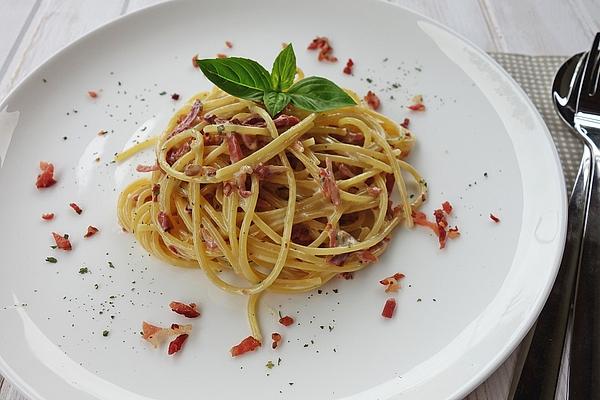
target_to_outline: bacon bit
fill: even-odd
[[[343,70],[343,73],[350,75],[352,74],[353,70],[354,63],[352,59],[350,58],[349,58]]]
[[[109,132],[105,130],[101,130],[99,131],[98,131],[97,135],[99,136],[103,136],[107,134]]]
[[[450,215],[453,209],[452,205],[447,201],[446,200],[443,204],[442,202],[442,208],[445,213],[449,215]]]
[[[426,108],[423,102],[423,98],[422,95],[417,95],[412,98],[412,104],[406,107],[413,111],[424,111]]]
[[[362,145],[364,142],[364,136],[362,133],[358,132],[348,132],[348,133],[345,138],[342,139],[345,143]]]
[[[203,117],[202,115],[202,119],[209,124],[214,124],[217,119],[217,116],[214,114],[210,113],[206,113]]]
[[[244,158],[244,157],[237,135],[228,133],[226,137],[227,145],[231,163],[237,162]],[[246,189],[246,177],[247,177],[245,173],[240,173],[236,178],[236,184],[238,188],[240,196],[246,198],[250,196],[251,192]]]
[[[234,357],[239,356],[250,351],[254,351],[256,349],[261,346],[261,342],[251,336],[249,336],[243,340],[238,345],[234,346],[229,350],[233,358]]]
[[[459,230],[457,226],[453,227],[455,228],[449,228],[448,231],[448,238],[452,239],[456,238],[460,236],[460,234]]]
[[[143,173],[157,171],[159,170],[159,168],[158,164],[150,165],[152,166],[139,164],[136,168],[136,171],[139,172]]]
[[[69,242],[68,235],[66,235],[62,236],[54,232],[52,232],[53,237],[55,241],[57,247],[62,250],[68,251],[72,250],[72,246],[70,240]]]
[[[336,227],[332,224],[327,222],[326,229],[328,233],[329,241],[329,247],[337,247],[337,231]]]
[[[266,123],[264,119],[257,114],[251,114],[242,121],[241,122],[242,125],[246,126],[265,127]]]
[[[385,219],[392,219],[394,216],[394,209],[392,200],[388,199],[390,198],[388,197],[387,207]]]
[[[259,114],[252,113],[241,121],[240,121],[236,119],[233,119],[229,122],[236,124],[240,124],[246,126],[250,126],[265,127],[266,123],[263,118],[258,115]]]
[[[218,53],[216,56],[216,57],[221,59],[228,58],[228,56],[227,55],[222,53]]]
[[[328,263],[338,266],[342,266],[347,259],[350,255],[350,253],[343,253],[341,254],[335,255],[328,259]]]
[[[183,345],[189,336],[188,334],[181,334],[175,339],[169,343],[168,351],[168,355],[170,355],[174,354],[178,352],[182,349]]]
[[[171,95],[171,99],[175,101],[179,100],[180,96],[178,93],[174,93]]]
[[[418,211],[413,211],[412,214],[413,221],[415,225],[418,225],[430,228],[437,236],[438,234],[438,225],[428,220],[426,214],[422,212]]]
[[[225,45],[229,48],[231,49],[233,47],[233,43],[230,41],[225,41]]]
[[[377,95],[373,92],[369,90],[367,94],[364,98],[364,99],[370,107],[374,110],[378,110],[380,106],[381,102]]]
[[[184,174],[187,176],[195,176],[201,173],[202,171],[202,166],[195,164],[189,164],[185,167],[184,172]]]
[[[195,318],[201,315],[197,309],[197,305],[194,303],[186,304],[179,302],[174,301],[169,304],[172,311],[179,314],[183,315],[189,318]]]
[[[166,156],[166,160],[169,165],[173,165],[180,158],[185,154],[191,150],[191,146],[190,141],[192,140],[189,140],[185,142],[178,148],[169,150]]]
[[[378,261],[377,256],[369,249],[365,250],[356,252],[357,257],[361,263],[366,264]]]
[[[326,169],[320,168],[321,186],[324,196],[331,201],[334,206],[339,206],[341,203],[340,193],[333,172],[332,160],[328,157],[326,157]]]
[[[203,166],[202,169],[202,174],[208,176],[215,176],[216,174],[216,168],[211,166]]]
[[[408,129],[410,123],[410,119],[408,118],[404,118],[403,122],[399,125],[406,129]]]
[[[234,163],[239,161],[244,158],[239,142],[235,134],[227,134],[226,138],[228,150],[231,162]]]
[[[242,198],[247,198],[251,196],[252,194],[252,192],[243,188],[238,188],[239,194]],[[245,186],[245,174],[244,177],[244,181],[243,185]],[[242,179],[241,177],[240,179]]]
[[[330,44],[328,38],[324,37],[316,37],[309,45],[307,48],[309,50],[313,50],[320,49],[318,59],[320,61],[337,62],[337,58],[330,54],[333,50]]]
[[[54,167],[52,163],[41,161],[39,165],[41,172],[37,177],[36,182],[36,186],[38,189],[50,187],[56,183],[56,181],[54,178]]]
[[[338,274],[339,277],[344,279],[347,280],[352,280],[354,275],[353,272],[345,272]]]
[[[153,184],[152,189],[152,199],[153,201],[157,201],[160,193],[160,184]]]
[[[437,209],[433,212],[436,220],[435,222],[429,221],[424,213],[417,211],[412,211],[412,216],[413,220],[416,225],[424,226],[429,228],[437,235],[440,246],[440,250],[444,248],[448,238],[452,239],[457,238],[460,234],[458,227],[450,228],[446,216],[450,214],[452,210],[452,207],[449,202],[444,202],[441,209]]]
[[[145,340],[149,342],[156,348],[163,342],[170,337],[177,335],[189,334],[192,330],[192,325],[184,325],[172,324],[170,328],[164,328],[153,325],[143,321],[142,328],[142,336]]]
[[[87,231],[84,235],[84,238],[87,238],[92,236],[96,234],[99,230],[95,227],[90,225],[89,227],[88,225]]]
[[[257,149],[258,147],[258,140],[257,136],[253,135],[240,135],[243,142],[247,149],[253,151]]]
[[[206,246],[209,250],[213,250],[218,249],[218,242],[217,242],[206,228],[201,228],[201,234]]]
[[[194,68],[199,68],[198,61],[198,54],[195,54],[192,58],[192,64]]]
[[[69,206],[79,215],[81,214],[83,210],[75,203],[70,203]]]
[[[446,233],[447,235],[446,229],[448,225],[445,214],[442,209],[435,209],[434,214],[436,221],[438,232],[438,240],[440,245],[440,249],[444,249],[446,242]]]
[[[206,146],[219,145],[223,142],[223,138],[222,136],[217,134],[213,135],[207,133],[203,135],[204,145]]]
[[[154,325],[148,323],[144,321],[143,320],[142,331],[142,335],[145,340],[152,342],[153,337],[164,329]],[[155,347],[158,347],[158,344],[153,343]]]
[[[185,117],[174,129],[169,136],[170,137],[185,130],[191,128],[198,115],[202,110],[203,106],[201,101],[198,99],[196,99],[193,104],[189,112]]]
[[[271,337],[273,341],[272,344],[272,348],[275,349],[278,347],[280,342],[281,342],[282,338],[280,334],[275,332],[276,333],[272,333]]]
[[[172,245],[169,245],[167,246],[170,251],[174,254],[178,255],[180,254],[176,246]]]
[[[89,97],[93,98],[97,98],[98,96],[97,92],[95,91],[89,91],[87,92],[89,96]]]
[[[294,243],[306,246],[311,243],[313,239],[310,234],[310,230],[305,226],[301,224],[297,224],[292,227],[291,239]],[[271,205],[267,204],[266,208]],[[263,199],[258,199],[261,200]]]
[[[158,214],[158,220],[159,224],[163,230],[163,231],[167,232],[168,231],[172,228],[172,224],[170,219],[167,215],[167,214],[161,211]]]
[[[496,216],[494,214],[490,213],[490,219],[496,223],[499,223],[500,221],[500,219]]]
[[[275,127],[279,129],[284,128],[288,128],[297,124],[301,121],[298,117],[291,115],[282,114],[273,120]]]
[[[290,316],[284,316],[279,319],[279,323],[286,327],[291,325],[294,323],[294,319]]]
[[[223,192],[224,196],[228,197],[233,191],[233,184],[230,182],[228,181],[223,183]]]
[[[387,299],[382,312],[381,314],[384,318],[388,318],[389,319],[393,317],[395,308],[396,308],[396,301],[394,298],[391,298]]]
[[[355,175],[349,167],[342,163],[343,164],[339,164],[338,169],[338,173],[340,177],[340,178],[345,179],[351,178],[355,176]]]
[[[370,196],[374,197],[378,197],[382,190],[382,189],[376,186],[370,186],[367,188],[367,192]]]
[[[386,189],[388,193],[388,195],[391,194],[395,186],[395,178],[393,174],[387,174],[386,177]]]
[[[409,109],[413,111],[424,111],[425,109],[425,105],[423,104],[416,104],[408,106]]]
[[[397,217],[401,215],[403,211],[403,209],[402,205],[398,205],[398,206],[392,208],[391,213],[392,218]]]
[[[397,292],[400,287],[399,282],[399,281],[405,277],[405,275],[401,273],[395,273],[394,275],[387,277],[382,280],[378,282],[386,287],[385,291],[386,293],[391,292]]]
[[[54,219],[55,215],[54,213],[43,213],[41,216],[42,219],[48,221]]]

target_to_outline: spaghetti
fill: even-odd
[[[427,188],[419,173],[404,159],[414,145],[414,138],[408,130],[363,104],[315,114],[288,105],[277,118],[271,118],[264,109],[252,102],[234,97],[215,87],[210,91],[196,94],[173,116],[164,132],[156,140],[157,167],[151,168],[151,177],[134,181],[120,193],[117,207],[119,222],[148,251],[171,265],[201,268],[215,285],[228,292],[248,296],[247,311],[252,334],[257,340],[262,340],[256,314],[259,297],[263,292],[304,292],[320,287],[339,274],[359,271],[383,253],[394,228],[403,222],[410,227],[414,223],[411,214],[425,200]],[[120,161],[151,142],[151,140],[118,156]],[[406,178],[415,183],[416,195],[408,197]],[[401,203],[392,208],[391,194],[395,186]],[[357,95],[348,92],[359,103]]]

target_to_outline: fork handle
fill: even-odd
[[[573,334],[571,343],[569,385],[569,400],[591,400],[600,399],[600,152],[597,147],[593,145],[592,154],[592,160],[591,185],[588,205],[587,220],[585,225],[582,246],[581,259],[576,293]],[[587,132],[590,138],[600,138],[600,129],[588,129]]]
[[[516,400],[554,400],[557,383],[562,359],[564,343],[575,290],[575,284],[577,275],[587,202],[590,173],[591,156],[589,148],[585,145],[577,177],[569,200],[568,213],[567,236],[562,261],[552,289],[545,305],[533,329],[534,333],[521,371],[516,371],[513,380],[513,389],[509,399]]]

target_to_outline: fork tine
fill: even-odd
[[[596,65],[598,61],[599,50],[600,40],[600,32],[598,32],[595,37],[593,44],[588,54],[582,82],[580,92],[580,96],[585,94],[590,95],[594,94],[596,88],[597,80],[597,72]]]
[[[568,102],[571,102],[574,110],[579,93],[579,88],[580,90],[584,70],[587,62],[588,53],[583,53],[580,58],[575,68],[575,71],[571,79],[570,86],[570,90],[568,94]]]

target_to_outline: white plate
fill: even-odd
[[[176,2],[153,7],[112,22],[61,51],[31,75],[2,103],[0,142],[0,192],[2,264],[0,272],[0,371],[32,399],[187,399],[192,398],[331,399],[456,399],[465,395],[492,372],[517,345],[535,319],[553,282],[565,238],[566,196],[558,157],[543,121],[515,82],[483,52],[434,21],[384,2],[366,1],[350,8],[332,0],[243,2],[238,0],[214,2]],[[371,88],[382,97],[383,112],[400,121],[408,115],[419,143],[410,158],[428,180],[431,195],[424,209],[428,214],[444,200],[451,200],[456,210],[451,222],[460,226],[463,235],[440,252],[435,238],[424,229],[398,230],[386,256],[350,281],[336,280],[317,293],[289,297],[269,295],[263,299],[260,318],[264,332],[281,331],[286,341],[276,352],[266,346],[254,353],[232,360],[227,350],[248,334],[243,299],[219,292],[199,271],[174,268],[150,258],[117,226],[115,211],[116,193],[136,174],[132,169],[142,159],[151,159],[149,152],[121,166],[109,163],[114,153],[128,147],[136,138],[158,133],[181,102],[171,101],[169,94],[177,91],[184,99],[210,85],[191,64],[192,55],[212,56],[220,52],[253,58],[269,66],[283,41],[295,43],[299,64],[307,74],[323,75],[362,94]],[[175,299],[199,302],[203,313],[183,352],[170,358],[164,349],[156,351],[138,337],[142,319],[161,324],[185,321],[169,311],[168,302]],[[406,274],[395,319],[385,321],[379,316],[386,297],[377,280],[399,270]],[[331,37],[339,63],[323,64],[304,48],[317,35]],[[39,160],[55,162],[59,184],[40,192],[33,186]],[[51,231],[71,233],[74,249],[69,255],[51,250]],[[424,113],[409,113],[404,106],[417,93],[423,94],[428,108]],[[297,318],[299,326],[281,327],[272,313],[279,308]],[[340,72],[349,56],[356,62],[354,77]],[[90,240],[81,237],[89,223],[102,231]],[[51,210],[58,215],[53,222],[42,222],[39,214]],[[85,211],[78,217],[67,206],[75,200]],[[89,99],[87,90],[99,90],[98,100]],[[502,218],[498,225],[489,220],[490,211]],[[57,256],[58,264],[45,263],[46,256]],[[77,272],[85,264],[92,273],[82,275]],[[232,40],[234,49],[225,49],[224,40]],[[282,361],[269,371],[265,363]],[[105,137],[96,135],[101,128],[110,131]]]

